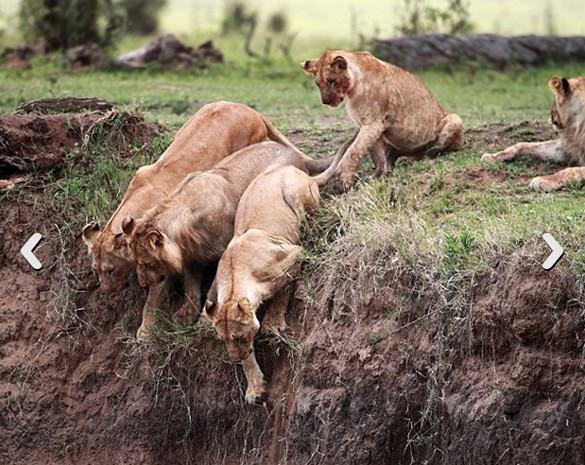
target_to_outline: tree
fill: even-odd
[[[22,0],[20,8],[20,27],[25,37],[30,40],[44,40],[49,50],[65,50],[73,46],[91,43],[96,43],[103,46],[109,45],[120,28],[122,21],[122,17],[119,10],[112,0]]]

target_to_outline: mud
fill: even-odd
[[[229,363],[224,350],[207,326],[201,325],[185,334],[161,335],[153,344],[140,345],[131,337],[139,323],[137,315],[146,295],[135,283],[116,295],[100,294],[81,240],[73,233],[71,243],[48,219],[56,216],[35,191],[0,204],[0,364],[0,464],[109,464],[354,464],[579,464],[585,462],[585,377],[583,355],[585,296],[583,285],[562,264],[549,274],[540,269],[528,247],[503,260],[471,288],[469,305],[454,317],[432,293],[419,293],[419,276],[392,266],[382,276],[360,266],[351,254],[327,275],[299,281],[287,316],[294,342],[279,344],[263,336],[257,344],[259,361],[270,381],[268,402],[262,406],[244,405],[245,382],[240,367]],[[31,269],[17,251],[33,230],[46,236],[36,253],[45,267],[38,273]],[[391,247],[380,243],[378,256],[392,256]]]

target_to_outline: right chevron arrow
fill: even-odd
[[[552,252],[541,266],[546,270],[550,270],[554,267],[564,254],[564,250],[551,234],[545,233],[542,237],[547,244],[550,248]]]

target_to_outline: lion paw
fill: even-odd
[[[555,182],[550,180],[545,177],[536,177],[531,180],[529,187],[534,190],[538,191],[549,192],[557,190],[563,186]]]
[[[257,405],[265,402],[267,395],[264,382],[256,386],[251,385],[247,387],[245,398],[246,403],[253,405]]]
[[[191,325],[195,324],[199,316],[199,312],[197,312],[193,305],[187,302],[182,305],[175,313],[173,317],[175,323],[182,325]]]
[[[496,160],[495,155],[490,153],[484,153],[481,158],[481,161],[489,163],[495,162]]]
[[[143,324],[137,329],[136,339],[139,341],[144,342],[149,341],[152,335],[152,332],[149,327]]]

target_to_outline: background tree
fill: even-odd
[[[27,40],[44,40],[49,50],[65,50],[73,46],[91,43],[96,43],[103,46],[111,44],[114,38],[121,28],[122,16],[120,11],[112,0],[22,0],[20,7],[20,25],[21,31]]]
[[[158,31],[158,16],[161,10],[166,4],[166,0],[123,0],[122,5],[125,11],[125,31],[133,34],[148,35]]]

